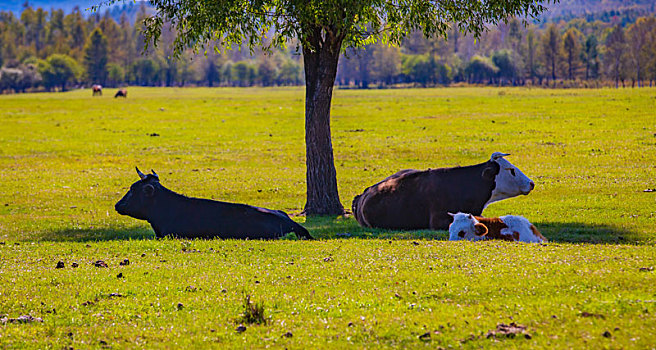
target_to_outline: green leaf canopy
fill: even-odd
[[[426,36],[446,36],[447,31],[454,25],[462,32],[477,36],[486,29],[486,25],[504,20],[510,16],[529,18],[535,17],[546,9],[541,3],[552,1],[508,0],[443,0],[439,1],[401,0],[392,1],[376,0],[256,0],[252,1],[238,0],[149,0],[157,9],[157,14],[146,20],[146,38],[157,44],[164,23],[169,22],[177,29],[178,34],[174,44],[175,54],[179,54],[187,47],[202,47],[211,42],[224,46],[247,43],[250,49],[257,47],[271,48],[284,46],[287,39],[297,37],[305,45],[310,44],[307,38],[320,30],[323,34],[342,39],[342,48],[355,47],[378,40],[398,45],[403,37],[414,30],[422,30]]]

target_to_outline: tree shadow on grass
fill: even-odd
[[[310,232],[312,236],[318,239],[346,239],[350,238],[373,239],[406,239],[448,240],[448,232],[428,230],[405,231],[365,228],[360,226],[353,217],[334,216],[325,216],[321,217],[307,217],[304,225]],[[639,237],[634,233],[611,226],[576,223],[543,222],[534,223],[541,232],[550,242],[569,243],[612,244],[632,244],[639,243]],[[156,239],[151,227],[145,226],[120,227],[112,228],[64,229],[45,232],[38,240],[57,242],[79,242],[125,240],[145,240]]]
[[[535,223],[535,225],[546,238],[553,242],[572,243],[607,244],[633,244],[638,242],[639,238],[637,234],[620,228],[606,225],[601,225],[578,223],[554,222]]]
[[[40,238],[39,241],[62,242],[79,242],[102,241],[127,240],[145,240],[154,239],[155,235],[153,231],[150,227],[142,226],[132,226],[134,227],[100,228],[76,229],[64,229],[45,232]]]
[[[437,231],[427,230],[405,231],[367,228],[361,227],[353,217],[326,217],[307,217],[304,225],[315,238],[322,239],[357,238],[384,239],[417,239],[448,240],[448,231]],[[638,243],[639,239],[635,233],[611,226],[577,223],[555,222],[535,223],[535,225],[550,242],[567,243],[612,244],[633,244]]]

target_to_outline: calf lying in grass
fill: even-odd
[[[278,210],[273,210],[242,204],[222,202],[205,199],[187,197],[174,192],[162,186],[156,173],[146,175],[136,169],[141,179],[133,184],[128,192],[115,206],[116,211],[122,215],[127,215],[137,219],[146,220],[151,224],[157,237],[172,235],[183,238],[221,238],[250,239],[272,239],[281,237],[290,232],[294,232],[298,238],[313,239],[306,229],[289,218],[287,214]]]
[[[486,218],[464,213],[458,213],[456,214],[448,213],[453,217],[453,221],[449,227],[449,234],[452,241],[465,239],[474,241],[488,239],[495,239],[511,241],[517,241],[529,243],[540,243],[548,241],[525,217],[511,215],[494,218]]]

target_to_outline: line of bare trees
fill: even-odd
[[[656,17],[642,17],[625,27],[602,22],[587,22],[581,18],[565,23],[552,23],[543,28],[532,26],[524,27],[520,21],[514,19],[489,31],[477,42],[472,38],[460,36],[454,31],[448,41],[428,39],[419,34],[411,36],[400,48],[374,44],[363,50],[347,52],[346,59],[341,61],[338,79],[340,84],[366,88],[375,85],[379,86],[399,84],[430,85],[449,84],[463,82],[475,84],[565,86],[593,87],[602,85],[633,86],[653,85],[656,80]]]

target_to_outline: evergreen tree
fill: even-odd
[[[598,43],[597,38],[594,34],[590,34],[586,39],[584,56],[586,68],[586,80],[590,79],[594,79],[598,78],[599,64],[598,55]]]
[[[536,35],[533,29],[529,29],[526,37],[527,43],[526,48],[526,72],[529,78],[532,82],[536,75],[536,61],[535,59],[537,47],[536,39]]]
[[[91,83],[105,84],[107,75],[108,49],[107,44],[107,40],[100,28],[96,28],[90,35],[84,48],[84,65],[86,69],[88,80]]]
[[[158,73],[160,69],[159,64],[151,58],[139,58],[135,63],[133,67],[134,74],[137,85],[148,86],[153,86],[157,84],[158,77]]]
[[[116,86],[124,82],[125,80],[125,74],[124,69],[118,64],[114,63],[110,63],[107,65],[108,77],[108,82],[110,86]]]
[[[69,43],[69,47],[74,48],[81,49],[85,42],[86,35],[86,31],[83,19],[78,7],[76,7],[71,14],[67,15],[64,19],[65,26],[68,33]]]

